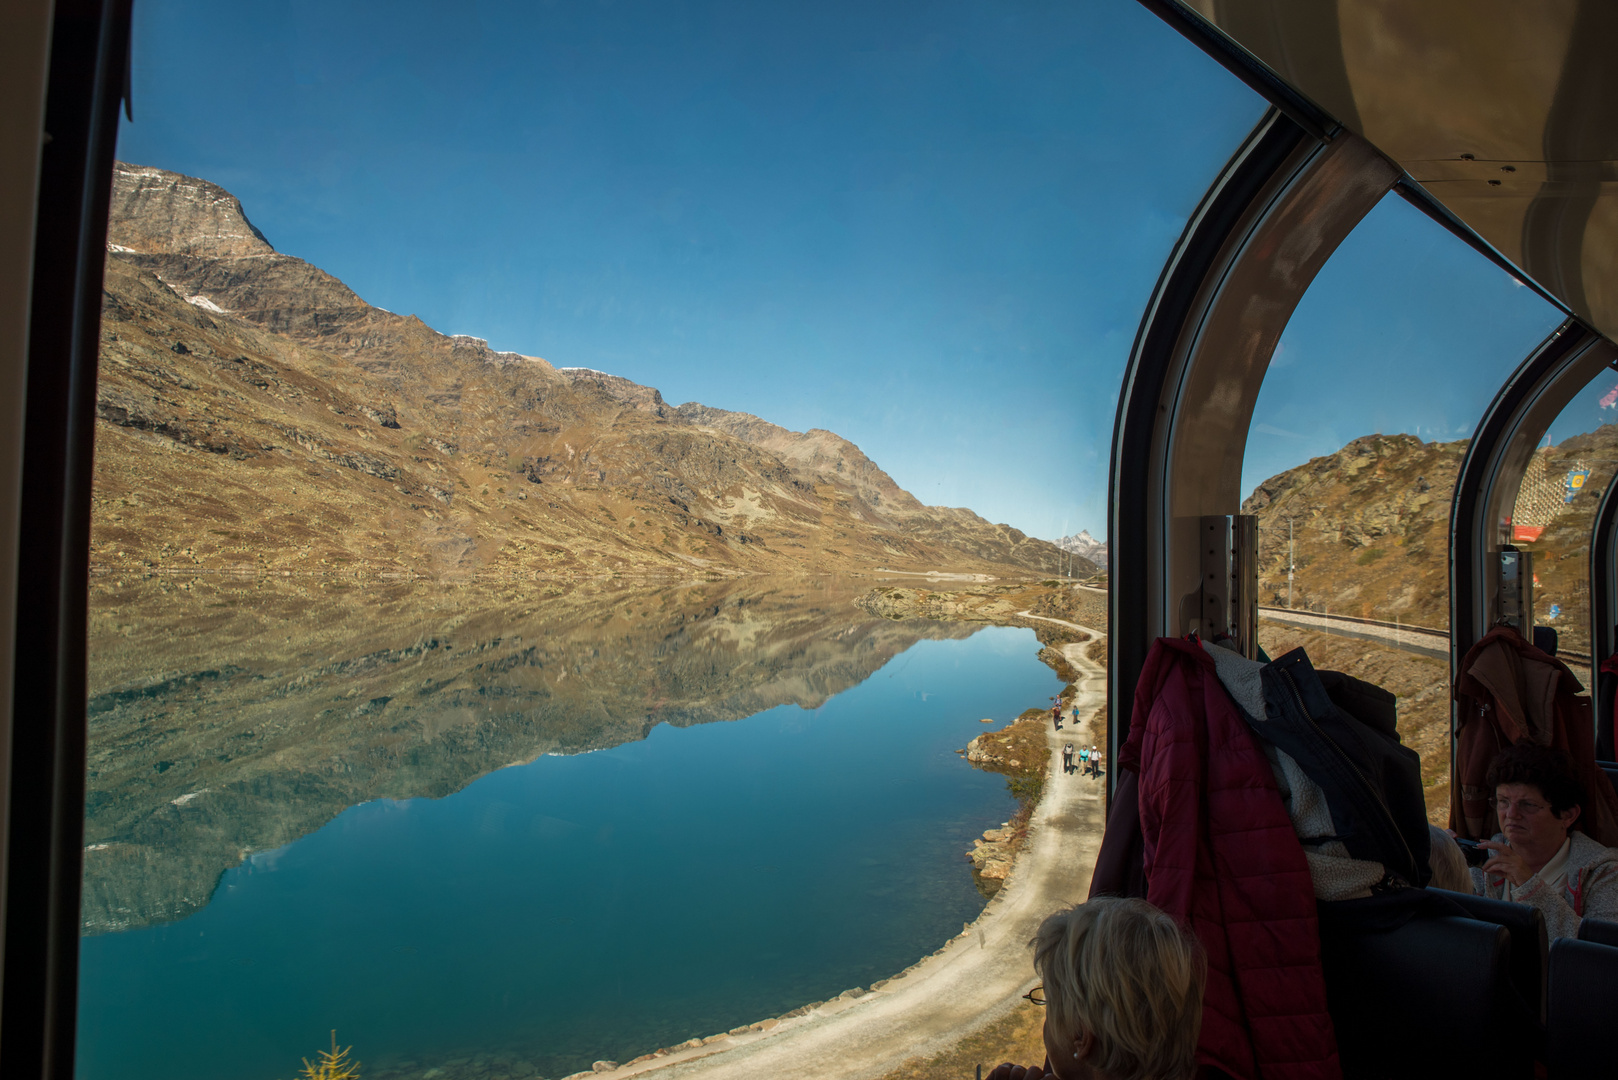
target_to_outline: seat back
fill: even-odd
[[[1614,788],[1615,792],[1618,792],[1618,763],[1602,761],[1597,762],[1600,771],[1608,780]]]
[[[1551,946],[1549,964],[1549,1001],[1544,1055],[1548,1079],[1611,1076],[1618,1068],[1612,1037],[1613,1004],[1618,998],[1618,948],[1575,939],[1557,939]]]
[[[1618,947],[1618,923],[1592,918],[1583,918],[1581,922],[1577,938],[1581,940],[1609,946]]]
[[[1545,1012],[1545,991],[1549,944],[1547,931],[1542,913],[1532,906],[1444,890],[1430,890],[1441,894],[1466,909],[1468,916],[1505,927],[1512,936],[1512,978],[1524,1002],[1536,1017],[1543,1023]]]
[[[1512,979],[1512,935],[1504,925],[1475,919],[1452,916],[1413,919],[1397,929],[1380,933],[1322,935],[1322,960],[1344,1076],[1353,1079],[1480,1075],[1508,1078],[1531,1077],[1538,1044],[1538,1024],[1526,1012]]]

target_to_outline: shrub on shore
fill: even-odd
[[[337,1047],[334,1028],[331,1033],[331,1050],[318,1052],[316,1060],[303,1059],[304,1069],[299,1075],[299,1080],[358,1080],[360,1063],[351,1058],[352,1046],[343,1048]]]

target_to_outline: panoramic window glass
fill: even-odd
[[[1618,470],[1618,375],[1606,370],[1584,387],[1557,417],[1525,473],[1512,513],[1511,534],[1514,545],[1533,553],[1534,592],[1534,625],[1555,631],[1556,655],[1571,667],[1587,689],[1594,686],[1591,667],[1591,610],[1589,586],[1589,550],[1600,500]]]
[[[1354,231],[1322,269],[1287,326],[1256,403],[1244,461],[1245,510],[1260,518],[1261,641],[1271,656],[1303,644],[1315,665],[1345,671],[1383,686],[1398,695],[1400,737],[1422,755],[1428,809],[1436,822],[1448,815],[1448,527],[1454,483],[1471,434],[1506,377],[1564,318],[1559,311],[1395,195],[1388,195]]]
[[[1131,4],[216,4],[144,0],[135,9],[134,123],[123,125],[114,180],[102,334],[90,594],[90,722],[78,1070],[86,1079],[276,1078],[309,1068],[383,1078],[533,1077],[707,1058],[770,1040],[782,1075],[812,1075],[792,1033],[835,1020],[879,1064],[974,1033],[991,1063],[1039,1046],[1037,1007],[1003,1008],[1031,985],[1030,920],[1085,895],[1107,765],[1080,752],[1104,744],[1106,466],[1117,391],[1131,339],[1168,252],[1213,176],[1263,113],[1262,102],[1145,11]],[[1007,909],[991,899],[1021,873],[1040,902]],[[937,1030],[943,999],[997,1020]]]

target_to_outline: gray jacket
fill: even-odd
[[[1582,919],[1588,917],[1618,922],[1618,851],[1605,847],[1580,830],[1571,833],[1572,842],[1566,866],[1566,878],[1562,889],[1554,890],[1544,885],[1537,875],[1529,880],[1514,899],[1507,893],[1508,883],[1502,874],[1495,885],[1486,880],[1481,868],[1470,868],[1475,893],[1493,899],[1505,899],[1534,906],[1543,913],[1549,939],[1576,937]],[[1497,834],[1493,840],[1504,841],[1504,836]]]

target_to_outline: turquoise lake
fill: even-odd
[[[78,1074],[84,1080],[287,1080],[337,1032],[371,1077],[503,1074],[555,1077],[764,1018],[893,975],[943,943],[983,909],[963,851],[1015,810],[1003,777],[974,770],[955,752],[989,725],[1048,702],[1060,688],[1030,630],[989,627],[961,640],[920,640],[861,682],[810,710],[784,704],[736,721],[653,728],[646,739],[576,756],[551,756],[498,770],[441,799],[378,800],[351,807],[314,833],[226,870],[206,907],[179,921],[83,939]]]

